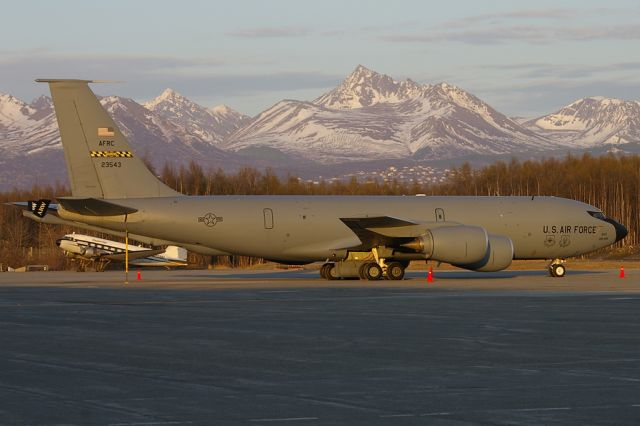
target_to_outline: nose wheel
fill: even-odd
[[[566,272],[566,269],[564,265],[559,261],[554,260],[549,266],[549,270],[550,276],[555,277],[564,277]]]

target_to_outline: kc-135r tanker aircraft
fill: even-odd
[[[507,268],[514,259],[549,259],[549,273],[558,278],[565,274],[564,260],[602,248],[621,240],[627,233],[627,229],[595,207],[581,202],[556,197],[383,196],[185,196],[171,189],[158,180],[134,153],[126,139],[89,87],[90,80],[41,79],[36,81],[49,83],[61,135],[72,192],[72,197],[58,197],[58,222],[118,235],[127,232],[134,239],[153,244],[175,244],[196,252],[213,255],[230,254],[252,256],[290,264],[325,261],[320,273],[323,278],[402,279],[409,260],[429,259],[476,271],[497,271]],[[27,214],[44,218],[47,207]]]

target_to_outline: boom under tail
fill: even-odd
[[[50,88],[62,141],[73,197],[116,199],[175,196],[180,194],[165,185],[154,176],[139,157],[135,155],[126,139],[89,87],[90,80],[39,79],[35,81],[48,83]]]

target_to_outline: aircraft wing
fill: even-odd
[[[343,223],[352,230],[362,243],[362,247],[370,248],[378,245],[395,246],[399,246],[412,240],[416,237],[426,232],[428,228],[427,224],[411,221],[390,216],[363,216],[359,217],[339,218]]]
[[[160,254],[165,252],[165,249],[149,249],[151,250],[133,251],[129,251],[129,260],[139,259]],[[114,261],[125,261],[125,253],[116,253],[112,254],[106,254],[99,257],[102,259],[108,259]]]
[[[136,212],[137,209],[94,198],[59,197],[58,202],[64,209],[81,215],[98,216],[112,216],[130,214]],[[26,211],[31,213],[38,218],[42,219],[49,213],[57,213],[59,204],[51,203],[51,200],[43,199],[24,202],[9,202],[4,204],[19,207]]]

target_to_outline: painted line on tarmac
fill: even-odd
[[[194,423],[190,421],[152,421],[150,422],[142,422],[120,423],[110,423],[109,426],[141,426],[162,425],[173,425],[190,424]]]
[[[302,421],[319,420],[319,418],[317,417],[292,417],[290,418],[273,418],[253,419],[249,419],[250,422],[275,422],[296,421]]]
[[[390,414],[388,415],[381,415],[378,417],[383,418],[391,418],[408,417],[413,417],[416,415],[414,414]]]

